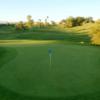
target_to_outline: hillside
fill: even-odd
[[[14,26],[2,26],[0,29],[0,41],[2,44],[3,40],[55,40],[64,42],[80,44],[80,42],[83,42],[87,44],[90,42],[90,36],[89,38],[88,34],[84,33],[83,32],[79,30],[80,29],[82,30],[84,27],[84,25],[82,29],[82,27],[71,28],[69,29],[56,27],[44,28],[33,28],[30,30],[25,30],[19,31],[15,30]]]

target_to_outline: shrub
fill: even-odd
[[[95,23],[93,27],[91,27],[91,40],[92,44],[100,45],[100,23]]]

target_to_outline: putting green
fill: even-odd
[[[71,45],[54,45],[50,44],[48,45],[44,45],[16,46],[9,46],[10,49],[15,49],[17,53],[15,58],[11,60],[7,63],[2,66],[0,70],[0,84],[10,90],[19,94],[34,97],[34,96],[41,97],[50,97],[50,98],[75,96],[80,95],[95,93],[100,91],[100,48],[98,47],[89,46]],[[50,67],[49,64],[48,48],[52,48],[53,49],[52,60],[52,64]],[[6,47],[4,48],[9,48],[7,47]]]

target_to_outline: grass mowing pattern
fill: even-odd
[[[99,47],[85,46],[67,45],[50,45],[40,46],[36,45],[38,46],[30,46],[14,47],[17,51],[18,53],[15,59],[2,67],[0,71],[0,83],[5,87],[14,92],[8,92],[8,96],[7,93],[4,100],[55,100],[99,100],[100,98],[99,94],[100,88],[100,72],[99,64],[100,66],[99,58],[100,60],[100,55],[96,55],[100,53]],[[49,47],[53,47],[53,59],[52,66],[50,69],[48,60],[49,60],[47,51]]]
[[[40,45],[45,44],[49,44],[58,43],[58,41],[54,40],[0,40],[0,44],[1,46],[8,45],[30,45],[34,44],[35,45],[39,44]]]
[[[70,33],[56,32],[54,33],[50,32],[52,33],[44,32],[40,33],[42,32],[32,32],[30,33],[23,33],[9,34],[0,34],[0,39],[3,40],[15,40],[13,39],[18,40],[16,39],[20,40],[24,40],[22,39],[27,40],[27,39],[30,40],[64,40],[73,42],[77,42],[75,43],[83,41],[87,43],[90,42],[90,38],[85,34],[81,35],[83,34],[79,35],[81,34]]]

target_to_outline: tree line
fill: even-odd
[[[92,17],[85,17],[87,18],[83,17],[79,17],[81,16],[75,17],[70,16],[70,17],[67,18],[62,20],[62,21],[59,23],[65,27],[70,28],[77,26],[82,26],[83,24],[90,23],[94,23],[95,22]]]
[[[46,17],[44,22],[43,23],[41,19],[40,19],[36,22],[33,20],[31,15],[28,15],[27,18],[27,22],[23,22],[21,21],[17,23],[16,24],[16,29],[31,29],[33,27],[38,27],[42,28],[40,27],[54,26],[58,26],[59,25],[64,27],[65,28],[71,28],[77,26],[82,26],[83,24],[90,23],[94,23],[95,22],[92,17],[85,17],[87,18],[83,17],[78,16],[80,17],[73,17],[71,16],[67,18],[62,20],[58,23],[54,21],[48,22],[49,17],[48,16]]]
[[[31,15],[28,15],[27,17],[27,21],[25,22],[21,21],[16,23],[17,24],[9,24],[9,23],[6,25],[11,25],[15,26],[15,29],[18,30],[29,30],[35,27],[42,28],[47,27],[45,28],[52,26],[62,26],[64,28],[70,28],[78,26],[81,26],[86,24],[89,23],[93,24],[94,25],[90,28],[91,34],[89,35],[91,38],[91,43],[93,44],[100,45],[100,19],[99,19],[95,21],[94,21],[92,17],[83,17],[79,16],[77,17],[73,17],[71,16],[67,18],[62,20],[58,23],[54,21],[48,21],[49,17],[49,16],[46,17],[44,22],[40,19],[36,22],[33,20]],[[7,24],[1,24],[0,26],[4,26]]]
[[[15,26],[17,30],[24,30],[22,29],[26,30],[24,29],[30,29],[34,27],[36,27],[40,28],[52,26],[56,25],[56,22],[54,21],[48,22],[49,17],[48,16],[46,17],[44,22],[40,19],[39,18],[37,22],[36,22],[33,20],[31,15],[28,15],[27,17],[27,21],[25,22],[21,21],[17,23],[16,24]]]
[[[94,21],[92,17],[83,17],[79,16],[77,17],[73,17],[71,16],[67,18],[62,20],[58,23],[54,21],[48,22],[49,17],[48,16],[46,17],[44,22],[43,23],[41,19],[40,19],[36,22],[33,20],[31,15],[28,15],[27,18],[27,22],[23,22],[21,21],[17,23],[16,22],[16,26],[15,24],[17,30],[21,30],[25,29],[23,30],[28,29],[32,29],[34,27],[39,27],[40,28],[54,26],[62,26],[64,28],[70,28],[78,26],[81,26],[85,24],[90,23],[92,24],[93,22],[93,26],[91,28],[91,34],[89,35],[91,38],[91,43],[94,44],[98,45],[99,44],[100,46],[100,20],[99,19],[95,21]]]

